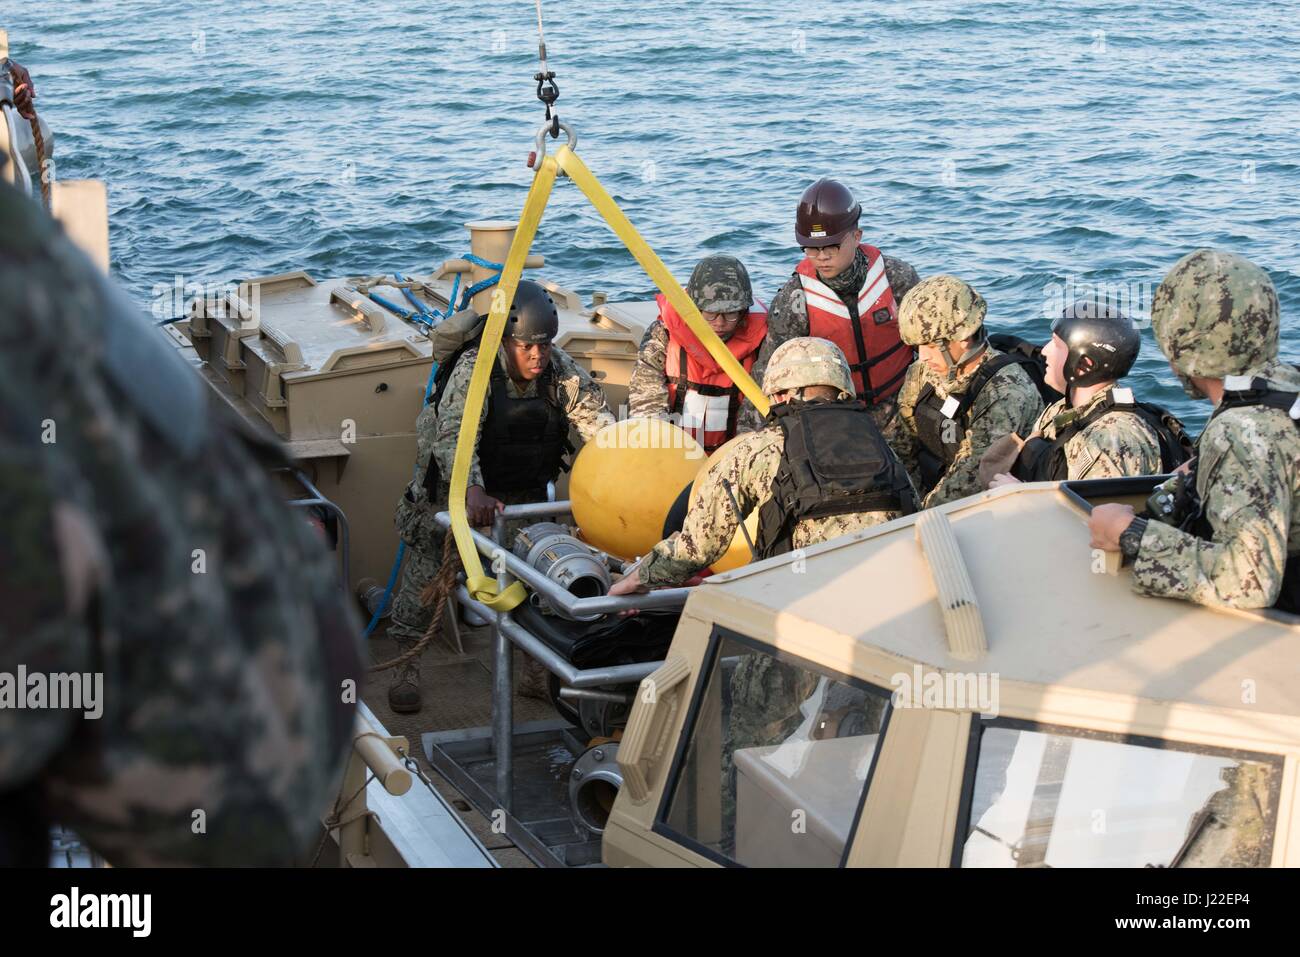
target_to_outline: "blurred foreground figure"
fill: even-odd
[[[0,186],[0,653],[0,863],[43,865],[51,820],[72,828],[113,865],[282,865],[300,860],[316,835],[350,738],[359,666],[358,621],[338,585],[336,566],[305,520],[287,508],[265,469],[283,463],[280,449],[210,399],[200,382],[114,286],[94,269],[29,197]]]

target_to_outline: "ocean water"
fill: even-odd
[[[1164,2],[686,2],[682,0],[546,0],[543,5],[550,66],[558,74],[560,115],[579,133],[578,151],[679,279],[708,251],[730,251],[746,260],[760,296],[769,300],[800,257],[792,237],[793,211],[803,188],[821,174],[843,178],[863,202],[866,239],[928,274],[950,271],[972,283],[989,300],[991,325],[1039,340],[1047,336],[1046,310],[1091,283],[1142,316],[1162,275],[1184,253],[1205,244],[1241,253],[1268,269],[1282,299],[1285,355],[1300,354],[1300,50],[1294,42],[1300,3],[1187,0]],[[104,178],[109,183],[114,272],[144,306],[174,282],[215,283],[295,268],[325,276],[423,270],[467,250],[466,220],[518,216],[532,174],[524,165],[543,112],[534,94],[536,18],[531,0],[481,0],[471,3],[143,0],[2,0],[0,26],[9,29],[13,56],[33,72],[41,113],[56,131],[58,176]],[[546,276],[589,296],[646,297],[653,286],[571,183],[559,182],[534,249],[547,257]],[[1148,332],[1134,378],[1139,392],[1168,404],[1198,427],[1209,409],[1185,401]]]

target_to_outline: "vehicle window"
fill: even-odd
[[[839,866],[854,825],[889,705],[888,693],[820,672],[807,663],[778,656],[729,637],[721,637],[712,668],[705,682],[662,822],[669,831],[712,854],[746,866]]]
[[[1261,755],[1245,756],[1160,742],[1130,743],[1115,736],[987,725],[981,733],[971,796],[971,810],[960,863],[967,867],[1093,866],[1114,867],[1218,867],[1267,866],[1270,859],[1281,771],[1280,761]]]

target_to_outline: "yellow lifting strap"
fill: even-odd
[[[579,157],[566,144],[553,156],[542,157],[526,201],[496,289],[477,353],[459,433],[450,484],[449,508],[452,533],[467,576],[466,585],[471,597],[496,611],[509,611],[526,599],[527,593],[518,580],[499,593],[496,579],[485,574],[467,519],[465,500],[470,462],[477,444],[480,421],[493,364],[497,361],[505,323],[528,254],[560,168],[574,181],[706,348],[762,416],[768,412],[769,403],[751,377],[704,320],[694,303]]]
[[[557,151],[556,161],[586,196],[596,210],[608,224],[703,345],[760,414],[766,416],[770,404],[755,382],[722,341],[703,319],[698,309],[676,280],[579,157],[566,146]]]

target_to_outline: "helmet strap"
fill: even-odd
[[[979,336],[975,343],[969,347],[959,359],[954,360],[951,355],[950,342],[946,341],[943,344],[942,354],[947,368],[947,377],[949,381],[956,379],[960,373],[962,367],[982,355],[989,348],[989,342],[986,334],[982,328]]]

